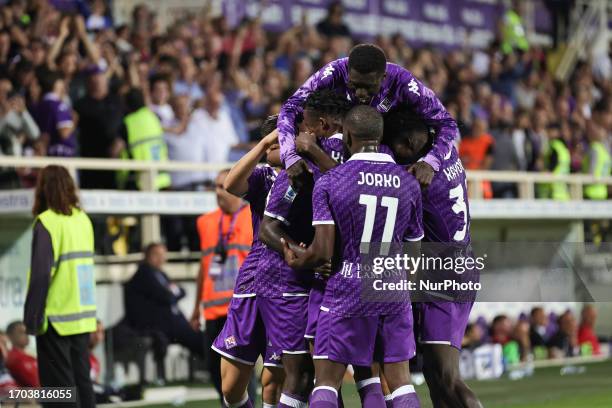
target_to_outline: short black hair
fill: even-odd
[[[383,134],[384,124],[382,115],[374,108],[366,105],[357,105],[350,110],[345,117],[343,125],[350,131],[351,136],[359,140],[367,140],[372,141],[376,140],[381,141]]]
[[[352,48],[349,54],[348,61],[348,65],[349,69],[354,69],[362,74],[366,74],[374,72],[378,73],[382,73],[386,72],[386,57],[384,51],[379,47],[373,44],[359,44]]]
[[[145,102],[143,93],[140,89],[136,88],[132,88],[125,94],[125,104],[127,112],[133,112],[145,106]]]
[[[39,85],[40,83],[42,93],[45,94],[53,91],[56,82],[61,79],[60,75],[57,71],[53,71],[46,69],[40,73],[39,78]]]
[[[426,138],[425,141],[415,141],[427,145],[431,143],[433,134],[433,130],[418,116],[411,109],[399,109],[389,113],[384,119],[384,130],[383,143],[390,145],[399,139],[409,131],[422,131],[422,135]]]
[[[264,137],[276,129],[277,125],[278,118],[278,114],[274,114],[276,115],[271,115],[266,118],[262,124],[260,128],[260,135],[262,138]]]
[[[18,326],[23,324],[23,322],[21,321],[13,321],[7,326],[6,333],[9,336],[11,336],[13,332],[17,329]]]
[[[143,251],[144,253],[145,259],[149,257],[151,253],[155,248],[160,246],[164,246],[164,244],[160,242],[152,242],[148,244],[147,244]]]
[[[323,90],[318,90],[310,94],[305,101],[304,109],[309,109],[321,114],[339,117],[344,117],[349,110],[351,109],[352,105],[345,96],[330,89],[321,89]]]
[[[164,74],[153,74],[149,79],[150,86],[153,87],[154,84],[158,82],[166,82],[170,88],[171,86],[171,79],[168,75]]]

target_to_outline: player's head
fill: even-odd
[[[329,137],[336,133],[340,132],[342,128],[342,120],[351,107],[349,102],[346,97],[330,89],[324,89],[315,91],[309,95],[305,102],[303,117],[303,124],[306,131],[313,133],[318,137]]]
[[[410,111],[400,110],[391,113],[385,117],[384,130],[384,143],[388,145],[393,151],[397,163],[404,164],[408,164],[416,162],[420,157],[424,156],[431,147],[432,137],[430,130],[424,122]]]
[[[352,48],[349,54],[348,60],[349,76],[348,86],[354,93],[359,103],[364,104],[369,104],[372,99],[379,91],[384,78],[386,74],[386,57],[382,49],[373,44],[361,44]]]
[[[364,105],[358,105],[351,109],[344,118],[343,127],[343,140],[352,155],[357,152],[363,147],[367,145],[371,145],[378,146],[382,138],[384,125],[382,115],[374,108]]]
[[[19,321],[14,321],[7,326],[6,332],[9,339],[13,347],[20,349],[26,348],[29,343],[29,339],[27,334],[26,327],[23,322]]]
[[[282,164],[280,156],[280,144],[273,144],[266,152],[266,162],[271,166],[276,167],[280,167]],[[277,126],[278,114],[274,114],[276,115],[271,115],[266,118],[261,126],[260,130],[260,134],[261,138],[263,138],[274,131]]]

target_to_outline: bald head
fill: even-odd
[[[379,141],[382,139],[384,124],[382,116],[376,109],[366,105],[358,105],[351,109],[344,118],[343,126],[345,131],[349,132],[354,140],[367,141]]]

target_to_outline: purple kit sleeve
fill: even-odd
[[[347,68],[348,58],[336,60],[331,62],[312,75],[283,105],[280,111],[278,120],[279,140],[281,151],[281,158],[286,168],[290,167],[301,158],[295,151],[295,137],[297,133],[297,125],[296,121],[298,117],[303,111],[303,106],[308,96],[313,92],[319,89],[332,88],[341,84],[345,84],[345,75]]]
[[[422,201],[420,188],[418,182],[412,176],[410,186],[412,191],[410,196],[413,197],[411,218],[404,236],[404,241],[420,241],[424,236],[424,232],[422,218]]]
[[[250,203],[257,200],[262,193],[264,189],[264,184],[266,175],[265,171],[263,167],[256,167],[251,174],[247,179],[248,189],[246,193],[243,198]]]
[[[323,175],[315,184],[312,197],[313,218],[312,225],[331,224],[335,224],[329,202],[329,177]]]
[[[413,107],[414,111],[423,118],[427,124],[435,128],[437,132],[433,146],[429,153],[424,157],[424,161],[431,165],[435,171],[438,171],[441,163],[449,152],[458,134],[458,128],[456,122],[447,111],[441,102],[436,96],[433,91],[428,88],[408,71],[398,67],[400,71],[398,80],[401,88],[399,94],[401,101]]]
[[[289,224],[288,217],[292,204],[296,196],[295,192],[290,185],[288,176],[286,172],[282,171],[277,177],[270,191],[264,214],[269,217],[279,220],[285,224]]]

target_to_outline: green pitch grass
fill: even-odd
[[[497,380],[481,381],[470,381],[469,385],[477,393],[485,408],[612,408],[612,360],[601,363],[585,364],[586,372],[582,374],[560,376],[560,367],[537,369],[532,377],[516,380],[511,380],[505,377]],[[360,407],[359,398],[353,384],[346,384],[343,388],[343,396],[346,407]],[[432,408],[427,387],[423,385],[416,387],[423,408]],[[182,406],[189,408],[210,408],[220,406],[216,401],[194,401]],[[155,405],[156,408],[172,407],[172,405]]]

